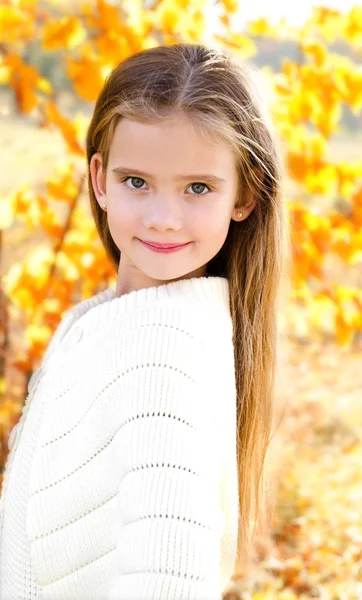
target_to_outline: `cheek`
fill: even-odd
[[[122,192],[118,186],[111,186],[109,190],[107,190],[107,195],[109,199],[109,224],[112,224],[122,229],[128,229],[133,223],[137,221],[137,206],[135,203],[134,199],[130,198]]]
[[[137,232],[139,231],[139,220],[134,210],[131,211],[128,203],[117,202],[113,199],[111,208],[108,211],[108,225],[112,238],[116,243],[137,236]]]
[[[218,252],[223,245],[227,237],[230,225],[230,219],[228,215],[225,215],[225,211],[221,211],[216,214],[214,214],[207,219],[205,219],[202,230],[202,235],[199,236],[205,250],[213,254]]]
[[[226,215],[224,210],[217,210],[215,209],[208,211],[203,211],[202,218],[197,219],[197,221],[193,223],[203,234],[205,236],[209,237],[211,243],[213,238],[219,238],[226,234],[228,230],[230,222],[230,219],[228,215]]]

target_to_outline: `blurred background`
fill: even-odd
[[[290,214],[293,260],[292,287],[285,310],[280,314],[281,332],[276,400],[284,412],[278,431],[274,465],[278,501],[270,539],[260,539],[256,549],[256,567],[247,580],[235,580],[244,600],[315,598],[335,600],[362,600],[362,360],[362,69],[362,6],[349,0],[331,0],[320,6],[308,0],[302,3],[225,0],[112,0],[74,1],[4,0],[0,1],[0,264],[2,285],[0,295],[0,485],[8,449],[8,436],[23,412],[29,378],[40,365],[41,358],[65,309],[115,283],[117,276],[99,241],[90,212],[85,181],[85,134],[94,103],[107,74],[123,59],[139,50],[162,43],[199,42],[224,47],[260,67],[260,81],[282,145],[286,172],[284,198]]]

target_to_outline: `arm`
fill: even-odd
[[[126,385],[125,413],[124,424],[116,440],[117,463],[121,472],[118,498],[119,518],[117,557],[119,574],[110,591],[108,600],[221,600],[220,564],[224,517],[220,501],[220,493],[223,427],[223,404],[226,399],[217,392],[220,367],[202,339],[199,328],[181,316],[177,327],[148,327],[133,332],[128,361],[133,368]]]

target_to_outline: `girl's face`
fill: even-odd
[[[98,153],[93,155],[89,166],[94,192],[101,207],[106,203],[109,230],[114,241],[121,253],[116,291],[116,296],[180,279],[205,276],[208,262],[220,251],[227,236],[231,217],[238,221],[247,217],[255,205],[246,198],[242,198],[243,205],[235,209],[238,187],[234,155],[227,145],[206,140],[183,117],[160,123],[146,124],[122,118],[117,125],[110,148],[107,172],[102,170],[102,156]],[[156,243],[189,244],[180,250],[170,253],[156,253],[144,245],[140,240]],[[238,210],[242,211],[243,217],[237,217]]]

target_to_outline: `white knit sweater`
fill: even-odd
[[[19,422],[11,434],[0,505],[0,599],[10,600],[219,600],[233,572],[236,555],[238,515],[238,497],[236,447],[236,394],[228,280],[224,277],[206,277],[181,280],[115,297],[115,287],[102,292],[66,311],[29,385],[29,393]]]

